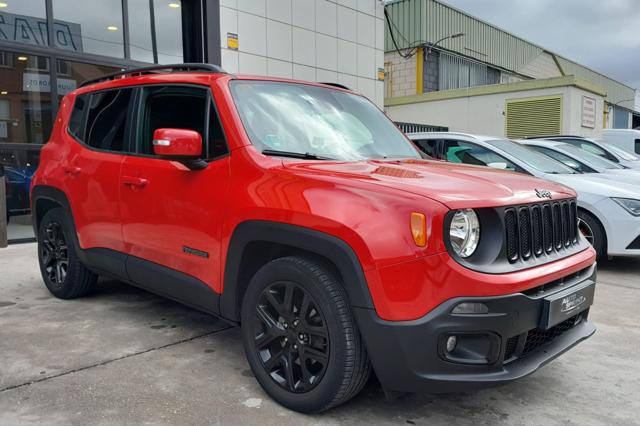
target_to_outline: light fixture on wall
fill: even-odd
[[[179,1],[173,1],[168,3],[168,7],[173,8],[180,8],[181,6]]]
[[[5,2],[0,2],[0,8],[4,8],[8,7],[8,4]]]
[[[109,25],[111,26],[107,26],[107,30],[112,31],[117,31],[118,29],[118,27],[113,25]]]
[[[3,90],[1,92],[0,90],[0,95],[7,95],[8,93],[7,91]]]
[[[17,60],[22,61],[27,61],[28,59],[28,57],[26,56],[19,56],[18,55]]]

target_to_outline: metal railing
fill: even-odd
[[[446,132],[449,130],[448,127],[439,126],[422,124],[402,122],[395,122],[399,129],[405,133],[410,133],[433,132]]]

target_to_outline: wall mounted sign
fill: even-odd
[[[238,50],[239,46],[238,35],[234,33],[227,33],[227,48],[231,50]]]
[[[582,127],[591,128],[596,128],[596,99],[586,96],[582,96],[582,118],[581,123]]]

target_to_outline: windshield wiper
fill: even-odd
[[[303,159],[320,160],[336,160],[332,158],[317,155],[309,152],[304,153],[296,152],[284,151],[276,150],[266,149],[261,152],[265,155],[286,157]]]

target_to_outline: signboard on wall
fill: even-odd
[[[28,92],[39,92],[50,93],[51,91],[49,74],[27,73],[23,73],[23,91]],[[61,78],[57,78],[57,89],[58,95],[64,95],[76,89],[77,85],[76,80]]]
[[[596,128],[596,99],[588,96],[582,96],[582,116],[581,123],[582,127],[591,128]]]
[[[47,28],[46,19],[23,15],[0,12],[0,41],[7,41],[45,47],[48,45],[47,40]],[[81,25],[62,21],[54,21],[54,35],[56,47],[77,52],[83,52],[81,32]]]

